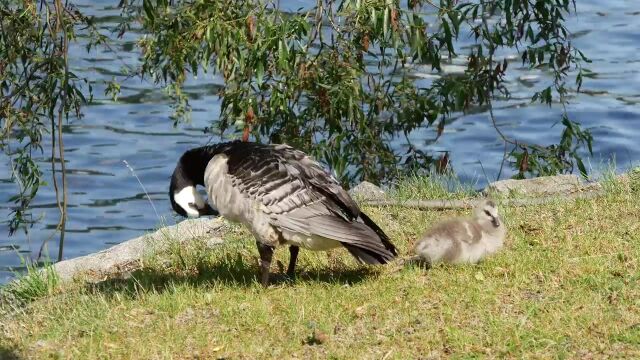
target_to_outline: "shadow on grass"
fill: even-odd
[[[95,284],[88,285],[91,290],[106,293],[124,292],[134,294],[141,290],[152,290],[161,292],[177,284],[187,284],[199,287],[225,286],[239,288],[260,287],[258,278],[259,272],[258,266],[250,263],[238,256],[236,259],[228,258],[216,263],[208,265],[203,264],[186,270],[171,268],[162,269],[146,268],[134,272],[127,279],[111,279]],[[291,279],[281,272],[273,272],[277,268],[274,261],[271,268],[270,287],[285,286],[295,286],[299,283],[312,282],[320,282],[330,284],[347,284],[351,285],[359,283],[372,276],[376,276],[376,271],[372,268],[363,266],[355,269],[346,269],[338,270],[329,268],[316,271],[306,271],[302,266],[298,266],[296,279]]]
[[[0,345],[0,359],[5,360],[18,360],[22,359],[13,349],[5,347],[4,345]]]

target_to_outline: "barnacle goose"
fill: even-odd
[[[242,223],[247,226],[255,237],[260,257],[261,284],[267,287],[269,280],[269,270],[274,249],[280,245],[290,245],[290,259],[287,275],[293,278],[299,247],[314,250],[326,250],[343,245],[360,263],[375,264],[386,264],[398,254],[387,236],[357,205],[345,190],[315,161],[302,152],[287,145],[267,144],[235,141],[196,148],[186,151],[179,160],[171,178],[169,194],[172,207],[179,215],[193,217],[218,213],[229,220]],[[197,185],[204,186],[208,195],[209,207],[196,190]]]
[[[507,230],[505,224],[501,222],[496,203],[488,198],[475,205],[472,218],[454,218],[437,224],[427,231],[415,245],[414,250],[417,256],[425,260],[431,265],[439,262],[452,263],[476,263],[501,249],[503,245]]]

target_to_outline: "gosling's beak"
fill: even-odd
[[[494,227],[499,227],[500,225],[500,221],[498,217],[496,217],[492,216],[492,223]]]
[[[219,216],[219,212],[214,209],[208,204],[207,203],[203,209],[198,209],[199,215],[200,216]]]

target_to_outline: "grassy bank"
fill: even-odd
[[[242,359],[275,358],[359,358],[394,359],[440,357],[567,357],[640,356],[640,191],[631,182],[606,182],[606,195],[594,200],[560,201],[538,206],[501,209],[510,233],[504,251],[476,266],[438,266],[432,269],[358,266],[343,249],[325,253],[300,252],[299,278],[293,283],[282,280],[265,290],[257,282],[257,251],[249,232],[236,226],[227,243],[216,250],[204,250],[196,245],[189,248],[174,248],[170,253],[149,258],[145,269],[124,280],[115,280],[92,286],[73,284],[57,290],[38,292],[47,295],[19,306],[5,300],[0,321],[0,358],[143,358],[158,359],[219,358]],[[394,207],[364,209],[386,230],[404,255],[429,223],[467,211],[420,211]],[[443,189],[422,180],[404,184],[396,196],[405,198],[413,194],[425,198],[443,197]],[[286,265],[289,252],[280,249],[276,258]],[[469,195],[460,193],[449,196],[463,197]]]

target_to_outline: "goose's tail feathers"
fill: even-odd
[[[393,260],[397,255],[397,250],[388,237],[380,227],[363,212],[360,213],[360,218],[366,226],[375,232],[376,236],[384,247],[384,249],[377,247],[374,248],[370,247],[360,247],[352,243],[342,243],[349,252],[359,261],[363,263],[380,265],[385,264]]]

